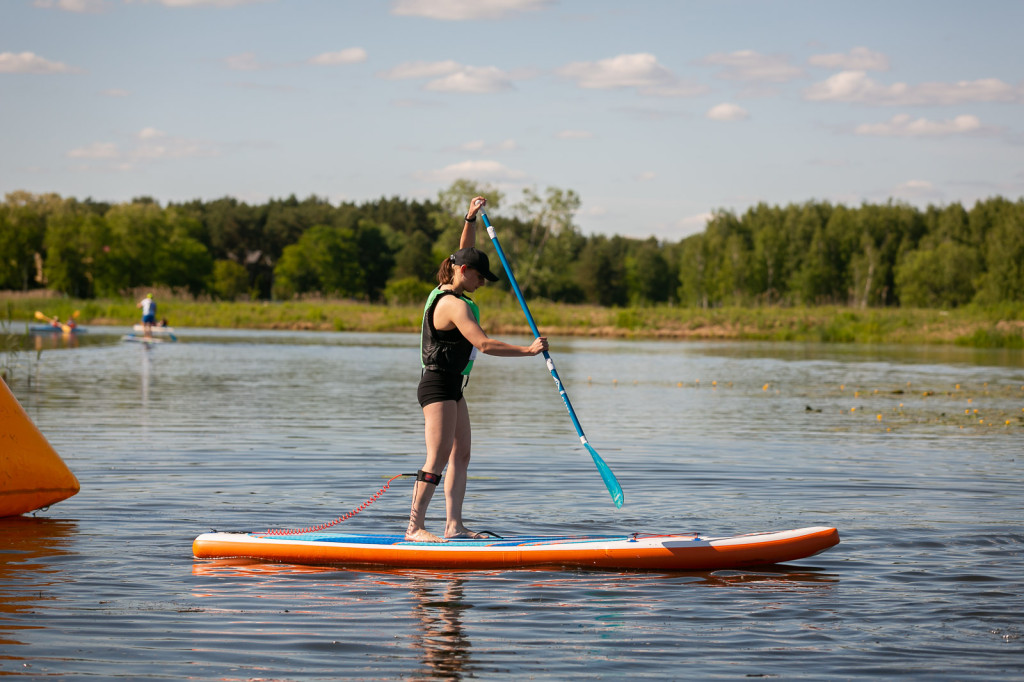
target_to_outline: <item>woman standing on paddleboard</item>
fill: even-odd
[[[424,309],[421,336],[421,378],[417,393],[425,418],[426,459],[414,485],[411,514],[405,538],[411,541],[440,542],[444,540],[424,529],[426,510],[445,468],[449,464],[445,483],[446,513],[445,538],[467,538],[483,537],[464,527],[462,516],[471,446],[471,430],[468,410],[463,393],[477,351],[496,356],[513,357],[534,356],[548,349],[547,338],[539,337],[528,346],[517,346],[488,337],[480,325],[478,307],[466,294],[498,278],[490,271],[488,256],[475,248],[475,221],[485,202],[484,197],[476,197],[471,202],[466,216],[458,250],[442,262],[437,274],[439,285],[431,292]]]

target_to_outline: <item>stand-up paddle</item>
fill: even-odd
[[[547,366],[570,416],[581,442],[590,454],[617,508],[621,508],[624,501],[624,497],[622,489],[613,473],[597,452],[589,443],[585,435],[548,351],[542,351]],[[481,210],[480,215],[512,287],[535,337],[540,337],[540,333],[502,248],[498,240],[494,229],[485,213]]]

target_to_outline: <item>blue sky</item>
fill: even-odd
[[[820,200],[849,204],[900,200],[920,206],[1024,195],[1024,2],[919,0],[798,1],[540,0],[1,0],[0,5],[0,192],[19,190],[112,201],[147,195],[164,202],[232,196],[254,204],[291,194],[360,202],[388,195],[425,200],[460,176],[499,187],[513,204],[524,187],[573,189],[583,201],[576,222],[584,232],[677,240],[701,229],[713,210]]]

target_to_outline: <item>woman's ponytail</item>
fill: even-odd
[[[437,272],[437,278],[439,285],[444,285],[451,284],[454,279],[454,256],[449,256],[442,261]]]

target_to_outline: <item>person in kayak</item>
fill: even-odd
[[[447,464],[447,477],[445,481],[446,517],[444,538],[475,538],[484,536],[465,528],[462,516],[471,446],[471,428],[468,410],[463,393],[477,351],[490,355],[509,357],[534,356],[548,349],[547,339],[539,336],[528,346],[518,346],[488,337],[480,325],[478,305],[467,296],[487,282],[499,279],[490,271],[488,255],[475,248],[475,221],[486,200],[482,196],[471,201],[465,220],[458,250],[442,262],[437,274],[439,285],[431,293],[425,305],[421,333],[421,377],[417,394],[425,419],[426,460],[414,484],[411,514],[405,536],[408,541],[439,542],[445,541],[425,529],[426,510]]]

